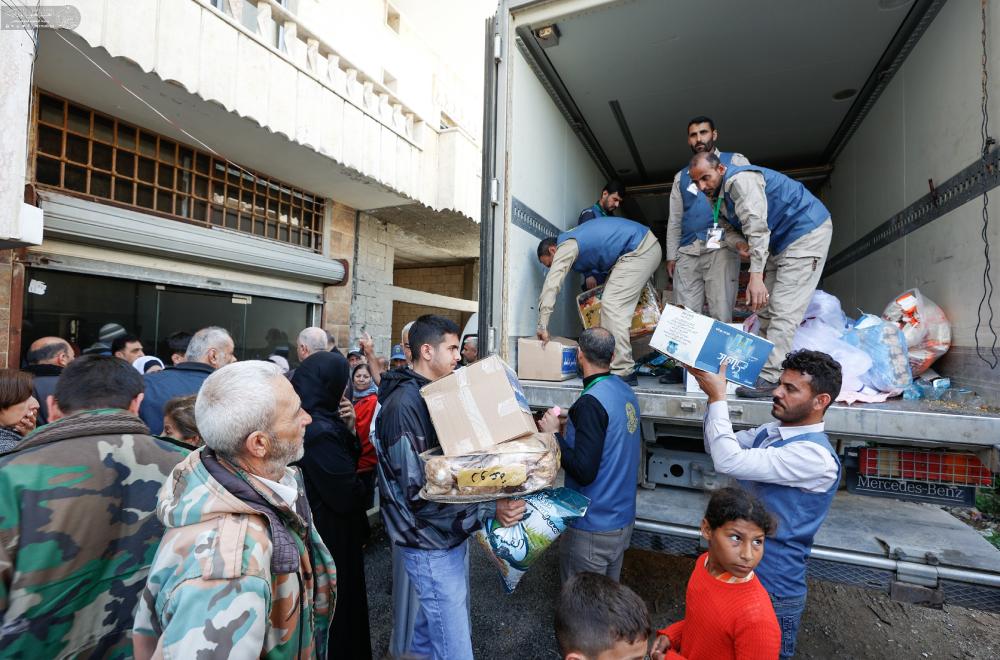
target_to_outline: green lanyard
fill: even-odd
[[[718,229],[718,219],[720,212],[723,194],[720,188],[719,195],[716,200],[713,211],[713,229]]]
[[[610,377],[609,375],[604,375],[597,378],[593,381],[582,391],[581,396],[585,394],[597,384],[602,381]]]

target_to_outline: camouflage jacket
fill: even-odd
[[[443,504],[425,500],[418,495],[426,481],[422,462],[418,454],[440,445],[427,408],[420,394],[420,388],[431,382],[411,369],[389,371],[382,376],[379,398],[380,408],[372,423],[372,442],[376,450],[381,513],[389,536],[395,545],[428,550],[452,548],[464,542],[480,525],[479,505],[473,504]]]
[[[163,530],[155,514],[156,494],[174,467],[188,452],[168,441],[150,437],[146,426],[138,417],[117,409],[80,412],[41,427],[0,460],[0,657],[56,658],[71,657],[131,658],[131,630],[135,609]]]
[[[229,490],[211,475],[203,447],[177,466],[160,492],[157,513],[167,530],[158,550],[135,619],[136,658],[325,658],[328,631],[335,603],[336,575],[333,560],[312,523],[295,511],[259,479],[219,459],[222,464],[267,503],[294,541],[297,571],[281,572],[273,571],[275,550],[269,518]],[[290,468],[299,484],[299,503],[308,511],[303,485],[297,470]]]

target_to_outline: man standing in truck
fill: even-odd
[[[689,168],[685,167],[675,175],[670,195],[666,247],[666,269],[674,284],[674,302],[702,314],[706,301],[711,318],[730,324],[738,286],[740,259],[734,243],[721,240],[718,219],[720,208],[719,199],[714,206],[692,181]],[[736,165],[741,166],[750,165],[749,161],[740,153],[720,152],[716,146],[718,135],[712,119],[706,116],[698,116],[689,121],[687,129],[689,146],[693,153],[714,153],[725,166]]]
[[[796,638],[807,595],[806,564],[816,534],[826,517],[840,483],[840,462],[824,428],[824,413],[840,391],[842,376],[840,365],[828,355],[819,351],[801,350],[790,354],[783,362],[779,383],[773,392],[772,416],[779,421],[735,433],[729,416],[724,370],[717,374],[689,368],[709,400],[704,423],[705,450],[711,455],[716,472],[738,479],[742,487],[755,493],[779,522],[774,537],[767,539],[763,558],[754,570],[770,596],[782,631],[781,659],[794,656]]]
[[[596,203],[580,212],[578,219],[578,225],[582,225],[592,219],[613,216],[615,210],[619,207],[623,200],[625,189],[624,185],[618,180],[612,179],[605,184],[601,192],[600,198]]]
[[[823,271],[832,235],[832,223],[828,209],[800,183],[778,172],[755,165],[725,165],[712,151],[695,154],[690,164],[690,176],[698,187],[725,216],[718,219],[724,240],[734,241],[739,252],[750,252],[750,277],[747,289],[747,302],[760,319],[760,334],[775,345],[754,387],[737,387],[737,395],[746,398],[771,398],[777,386],[783,358],[790,351],[793,339]],[[743,236],[735,236],[735,227]]]
[[[564,232],[557,237],[544,238],[538,245],[537,256],[540,262],[549,269],[540,294],[538,305],[537,337],[545,343],[549,337],[547,327],[557,296],[570,268],[584,275],[594,272],[610,272],[601,299],[601,325],[615,337],[615,351],[610,370],[633,387],[637,385],[630,339],[630,328],[636,305],[647,282],[659,266],[662,256],[660,244],[648,227],[627,219],[608,217],[596,222],[590,222]]]

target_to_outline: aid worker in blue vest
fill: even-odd
[[[689,170],[686,166],[675,175],[670,195],[666,245],[666,265],[668,274],[673,280],[674,302],[702,314],[707,301],[709,317],[730,324],[738,288],[740,257],[734,243],[718,240],[718,216],[721,209],[714,206],[691,180]],[[718,136],[712,118],[699,116],[689,120],[687,129],[689,146],[693,153],[714,153],[724,165],[750,165],[749,161],[740,153],[721,152],[715,147]]]
[[[583,224],[590,220],[605,217],[612,217],[615,211],[623,201],[625,190],[625,186],[619,181],[614,179],[607,182],[602,189],[600,197],[596,203],[580,212],[578,219],[578,225]]]
[[[737,395],[746,398],[771,399],[781,371],[780,363],[791,348],[794,336],[822,274],[832,236],[832,223],[828,209],[801,184],[778,172],[757,165],[727,166],[712,152],[695,154],[689,166],[691,178],[714,204],[721,203],[720,227],[726,240],[735,241],[739,250],[750,254],[750,277],[747,289],[747,303],[760,319],[760,334],[775,345],[754,387],[737,387]]]
[[[629,546],[635,519],[638,472],[641,450],[640,413],[637,397],[629,386],[609,372],[616,341],[606,329],[595,327],[584,331],[579,339],[578,361],[584,376],[584,391],[569,411],[565,436],[558,435],[566,486],[581,493],[591,500],[585,517],[571,522],[560,540],[560,572],[563,583],[578,572],[595,572],[619,581],[625,551]],[[557,432],[560,424],[554,410],[549,410],[538,424],[542,431]]]
[[[594,272],[609,273],[601,299],[601,326],[610,332],[615,339],[615,350],[610,371],[634,387],[638,384],[630,341],[630,328],[635,309],[643,289],[661,263],[662,253],[660,243],[648,227],[630,220],[614,217],[608,217],[600,220],[586,223],[564,232],[558,236],[542,239],[537,248],[537,256],[540,262],[549,269],[542,287],[538,303],[538,319],[536,334],[543,342],[548,342],[549,334],[547,328],[558,294],[570,269],[585,276]]]
[[[779,421],[734,433],[726,400],[726,381],[723,375],[689,369],[710,401],[704,425],[705,450],[711,455],[716,472],[738,479],[742,487],[755,493],[778,522],[774,537],[766,539],[763,557],[754,571],[770,596],[782,631],[781,659],[794,656],[796,636],[806,601],[806,563],[816,534],[826,517],[840,483],[841,468],[839,459],[824,429],[824,413],[840,391],[842,376],[840,365],[828,355],[817,351],[801,350],[790,354],[783,361],[779,384],[773,393],[772,415]]]

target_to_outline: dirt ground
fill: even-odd
[[[1000,657],[1000,615],[957,607],[935,610],[892,602],[884,595],[824,582],[811,582],[807,607],[798,640],[798,658],[863,658],[884,659],[959,658],[991,659]],[[556,547],[550,548],[511,594],[505,594],[494,566],[475,542],[471,546],[472,620],[474,653],[478,660],[559,659],[552,631],[553,609],[559,585]],[[642,596],[649,606],[655,626],[662,627],[682,617],[685,586],[694,560],[631,549],[627,554],[621,580]],[[373,649],[376,658],[386,657],[391,624],[391,563],[388,541],[379,527],[365,555]]]

